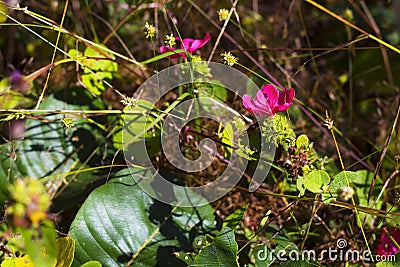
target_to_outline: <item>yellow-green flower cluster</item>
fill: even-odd
[[[131,107],[135,105],[136,103],[136,99],[135,99],[132,97],[124,97],[120,102],[125,106]]]
[[[224,63],[230,66],[232,66],[238,62],[238,58],[233,55],[229,52],[223,52],[225,53],[221,53],[222,58],[223,56]]]
[[[151,24],[150,24],[147,22],[146,21],[145,28],[146,38],[150,38],[148,37],[153,38],[155,35],[156,31],[155,27]]]
[[[229,16],[229,10],[228,10],[224,8],[222,9],[221,9],[217,12],[219,16],[219,20],[222,21],[227,20]]]
[[[62,118],[61,120],[61,124],[64,128],[68,129],[74,127],[74,124],[72,119],[67,117],[66,118]]]
[[[174,47],[176,43],[176,39],[173,34],[169,35],[166,35],[165,37],[165,41],[166,47],[172,48]]]
[[[290,146],[294,146],[295,139],[296,137],[295,133],[291,127],[286,117],[277,114],[272,118],[264,121],[263,126],[262,134],[266,141],[275,143],[276,146],[282,145],[282,146],[286,151]]]
[[[351,21],[353,21],[354,17],[352,10],[351,10],[348,8],[347,7],[343,14],[343,16],[346,20]]]

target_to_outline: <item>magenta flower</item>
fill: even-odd
[[[246,94],[243,96],[242,101],[245,108],[256,115],[266,115],[270,117],[274,117],[275,113],[284,111],[288,109],[292,104],[295,94],[295,90],[292,88],[288,89],[288,88],[283,89],[281,93],[273,84],[269,84],[262,87],[262,89],[257,92],[255,100]]]
[[[185,50],[191,54],[205,45],[210,39],[210,34],[206,33],[205,37],[201,40],[197,39],[185,38],[182,41],[178,38],[175,40],[180,41],[181,45],[180,44],[180,49],[184,49]],[[160,49],[160,53],[164,53],[176,50],[176,48],[172,47],[165,46],[161,46]],[[167,57],[169,58],[177,58],[181,57],[186,58],[186,54],[182,52],[183,53],[179,53],[169,56]]]
[[[399,250],[398,249],[386,233],[387,232],[383,232],[380,238],[380,242],[377,248],[377,254],[380,255],[392,255],[396,254]],[[400,229],[393,228],[389,230],[389,232],[392,238],[399,244],[400,244]]]

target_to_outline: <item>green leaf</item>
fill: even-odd
[[[199,91],[199,95],[206,97],[210,97],[218,100],[224,102],[226,101],[228,96],[227,91],[227,89],[220,82],[215,80],[210,80],[212,81],[204,82],[198,82],[196,83],[196,87]]]
[[[97,260],[104,266],[110,267],[117,266],[125,266],[128,262],[133,261],[131,266],[186,266],[184,262],[173,256],[173,252],[191,250],[194,237],[210,233],[215,233],[217,229],[216,218],[212,207],[207,205],[196,208],[175,208],[152,199],[136,184],[130,173],[149,180],[153,174],[148,171],[136,169],[124,169],[116,174],[115,178],[108,183],[98,188],[91,193],[78,212],[70,228],[70,234],[76,243],[75,258],[73,266],[79,266],[83,263],[92,260]]]
[[[249,204],[247,204],[237,209],[226,218],[223,224],[224,227],[228,227],[232,229],[233,229],[241,223],[243,219],[245,212]]]
[[[91,261],[87,262],[84,264],[80,266],[82,267],[102,267],[101,263],[97,261]]]
[[[226,123],[221,135],[222,139],[222,143],[226,144],[228,146],[224,146],[225,154],[225,158],[230,158],[230,157],[232,150],[234,139],[234,131],[232,126],[230,123]]]
[[[347,186],[347,183],[346,176],[350,184],[356,179],[357,175],[357,173],[350,171],[346,171],[346,173],[343,171],[333,177],[333,180],[331,181],[329,189],[332,194],[335,195],[339,189],[345,186]]]
[[[301,147],[308,148],[309,143],[309,139],[308,139],[307,135],[303,134],[299,136],[298,136],[296,140],[296,146],[299,150]]]
[[[368,201],[368,196],[374,173],[366,170],[360,170],[356,172],[356,175],[353,181],[354,184],[358,202],[358,204],[362,206],[366,206],[369,204]],[[383,186],[382,179],[378,176],[377,175],[375,184],[370,201],[374,202],[376,198],[380,193]],[[378,203],[377,207],[379,208],[381,203],[382,203],[382,196],[380,200]]]
[[[124,108],[125,114],[123,114],[120,122],[123,126],[116,131],[113,136],[113,144],[115,148],[120,149],[125,145],[129,151],[137,151],[141,144],[137,142],[143,142],[144,138],[146,145],[146,149],[148,156],[152,156],[159,152],[161,148],[160,130],[157,126],[151,127],[152,123],[156,123],[157,117],[152,115],[147,116],[143,115],[148,113],[154,107],[152,103],[144,100],[138,100],[134,106],[130,107],[128,106]],[[134,163],[139,164],[148,157],[144,154],[136,153]],[[123,144],[123,139],[132,142],[129,144]]]
[[[296,182],[296,187],[300,194],[300,196],[303,196],[305,193],[306,188],[305,187],[304,182],[304,178],[299,176]]]
[[[0,95],[0,108],[3,109],[13,109],[19,107],[24,107],[28,106],[32,104],[32,100],[26,97],[20,93],[15,91],[9,91],[3,95]]]
[[[164,53],[151,58],[144,61],[140,62],[140,64],[145,65],[146,65],[159,60],[178,53],[185,52],[185,53],[187,52],[183,49],[176,49],[176,50]]]
[[[128,140],[132,138],[136,138],[133,140],[138,141],[143,140],[143,138],[151,138],[156,135],[160,135],[160,131],[155,129],[147,129],[149,125],[155,121],[156,117],[152,115],[146,116],[143,114],[149,113],[154,107],[154,105],[148,101],[144,100],[138,100],[136,104],[133,107],[127,106],[124,109],[125,114],[122,115],[121,123],[124,124],[125,131],[127,135]]]
[[[45,221],[40,227],[40,232],[41,234],[40,239],[36,238],[37,234],[35,230],[29,229],[19,228],[18,231],[22,236],[25,244],[26,252],[31,260],[34,266],[48,267],[52,267],[56,258],[57,254],[56,245],[56,232],[53,223],[49,221]]]
[[[376,181],[371,197],[370,202],[368,202],[368,196],[374,173],[366,170],[360,170],[356,172],[352,178],[353,187],[356,195],[355,200],[356,204],[366,207],[370,205],[371,203],[375,203],[376,199],[381,193],[383,186],[382,179],[378,176],[376,177]],[[364,222],[365,218],[368,225],[373,225],[375,222],[374,216],[367,213],[361,212],[359,213],[360,221],[358,219],[356,223]],[[380,209],[382,205],[383,201],[383,197],[381,196],[377,203],[375,207],[376,209]]]
[[[62,237],[64,238],[60,238],[56,239],[57,252],[56,265],[53,267],[70,267],[73,261],[74,257],[75,246],[75,242],[72,238],[68,237]]]
[[[123,149],[123,142],[122,131],[122,127],[119,127],[115,132],[113,135],[113,144],[114,148],[119,149]]]
[[[86,58],[82,60],[79,60],[85,68],[84,69],[84,73],[81,78],[84,85],[95,95],[99,95],[107,89],[103,81],[107,79],[112,80],[114,73],[116,73],[118,69],[118,64],[113,61],[114,57],[107,54],[109,57],[108,59],[104,54],[105,52],[101,53],[93,48],[87,47],[83,54]],[[73,49],[68,52],[68,54],[75,58],[82,56],[81,54],[74,49]]]
[[[195,259],[195,266],[200,267],[228,267],[239,266],[237,259],[238,246],[235,240],[235,236],[233,230],[228,227],[224,227],[218,235],[214,238],[213,243],[203,248]]]
[[[329,174],[322,170],[313,170],[313,171],[307,174],[304,179],[304,184],[305,188],[314,193],[318,193],[322,192],[322,188],[323,186],[328,184],[330,180]]]
[[[59,119],[61,119],[63,115],[46,116],[47,121],[45,122],[33,119],[25,119],[25,126],[26,130],[23,140],[15,140],[1,146],[0,149],[3,153],[0,154],[0,177],[10,177],[11,180],[26,176],[37,179],[56,172],[62,173],[68,170],[73,162],[67,160],[73,151],[73,146],[68,143],[68,134],[59,123]],[[58,110],[62,106],[62,102],[55,100],[52,96],[41,104],[40,109]],[[10,150],[18,154],[18,157],[9,157]]]
[[[0,11],[5,12],[3,13],[8,14],[8,9],[4,3],[2,2],[0,2]],[[0,14],[0,23],[2,23],[6,21],[7,19],[7,17],[1,13]]]
[[[330,191],[333,196],[337,196],[337,191],[341,188],[347,185],[346,177],[347,176],[348,181],[350,185],[354,185],[353,187],[357,196],[357,203],[362,206],[368,206],[368,195],[374,174],[366,170],[360,170],[355,172],[350,171],[346,171],[346,176],[344,172],[341,172],[333,177],[330,186]],[[375,186],[371,198],[373,200],[378,196],[383,186],[381,178],[378,176],[376,180]],[[378,208],[382,202],[381,199],[378,203]]]
[[[32,104],[34,102],[29,98],[27,97],[23,94],[17,91],[11,89],[11,87],[9,83],[9,78],[4,78],[0,80],[0,108],[3,109],[13,109],[19,107],[26,107]],[[30,84],[31,82],[29,81],[25,81]],[[0,9],[1,11],[1,7],[0,5]]]

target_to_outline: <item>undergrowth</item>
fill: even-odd
[[[10,1],[0,1],[0,74],[0,187],[1,217],[0,236],[1,266],[273,266],[398,266],[400,245],[400,167],[400,122],[400,66],[399,1],[243,1],[150,1],[144,0],[122,1]],[[160,175],[173,184],[200,187],[216,181],[236,161],[244,166],[237,183],[216,200],[207,201],[207,192],[191,199],[205,205],[188,207],[176,200],[180,195],[172,190],[148,192],[143,186]],[[222,72],[217,73],[210,62],[216,62],[239,71],[249,78],[237,94],[223,83],[241,84]],[[195,172],[175,165],[172,159],[179,154],[193,162],[211,152],[214,156],[206,167]],[[158,82],[168,67],[172,77],[176,71],[191,81],[160,94],[171,84]],[[183,119],[190,115],[178,110],[180,104],[199,98],[191,107],[197,116],[181,127],[172,118]],[[164,138],[166,124],[178,129],[177,139]],[[177,149],[169,155],[162,145]],[[233,119],[222,119],[225,112],[231,114]],[[161,98],[153,103],[147,100],[156,96]],[[217,114],[209,118],[200,115]]]

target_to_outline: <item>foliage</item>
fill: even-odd
[[[334,248],[337,257],[348,251],[371,252],[375,262],[386,250],[396,254],[393,261],[381,261],[375,266],[399,266],[398,227],[400,223],[400,131],[399,56],[400,1],[244,1],[49,1],[46,5],[39,1],[0,1],[0,161],[0,266],[80,267],[129,266],[374,266],[367,258],[333,258],[324,253]],[[157,194],[166,194],[171,200],[184,193],[190,194],[191,200],[209,202],[207,191],[193,191],[214,182],[225,181],[224,173],[234,164],[232,176],[238,174],[241,179],[222,198],[202,206],[187,207],[163,203],[153,198]],[[241,72],[248,79],[245,83],[213,68],[211,60]],[[169,189],[167,184],[157,184],[157,174],[162,174],[168,183],[197,189],[157,192],[157,188]],[[179,64],[179,77],[167,82],[159,79],[167,68]],[[185,169],[173,161],[180,156],[186,158],[189,168]],[[256,173],[262,173],[256,192],[251,191]],[[176,139],[168,138],[168,126],[178,131]],[[141,181],[146,181],[155,193],[151,196]],[[206,166],[194,164],[205,158],[211,158]],[[186,103],[192,103],[185,112],[177,108]],[[234,93],[226,84],[241,85]],[[181,128],[172,118],[187,122]],[[192,111],[197,115],[195,119],[186,121]],[[166,153],[166,147],[174,147],[174,153]],[[160,98],[153,103],[149,102],[150,96]],[[223,183],[211,189],[223,190]],[[188,84],[180,84],[187,77],[191,78]],[[306,253],[307,258],[291,258]],[[173,82],[178,85],[165,92]]]

